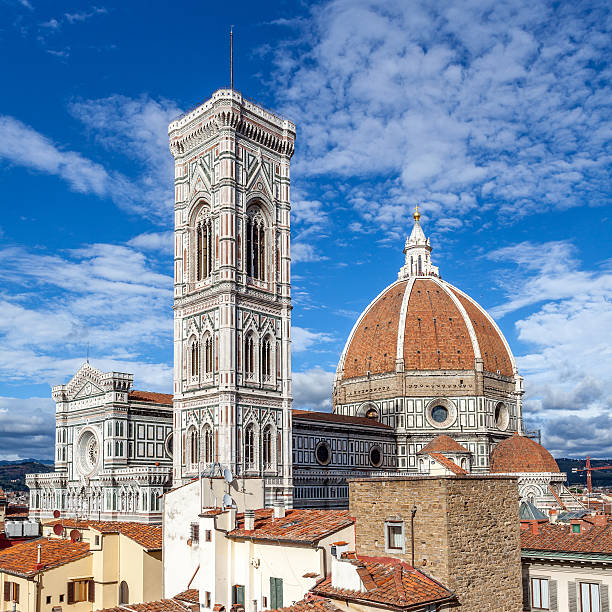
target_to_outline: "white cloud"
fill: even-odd
[[[296,121],[301,133],[293,168],[295,176],[337,178],[351,178],[347,198],[364,218],[390,228],[402,223],[415,202],[424,202],[424,209],[455,223],[470,210],[496,208],[503,216],[568,207],[586,200],[592,205],[602,204],[610,186],[610,155],[605,144],[612,128],[609,102],[612,93],[604,62],[611,52],[607,9],[603,4],[573,5],[517,0],[505,3],[477,0],[462,2],[336,0],[313,7],[311,20],[302,22],[302,35],[292,44],[285,41],[276,49],[276,82],[282,112]],[[306,203],[310,200],[305,182],[297,182]]]
[[[524,414],[528,425],[543,427],[544,443],[557,455],[597,453],[612,454],[612,436],[602,430],[595,436],[595,429],[607,423],[612,406],[612,372],[609,366],[612,361],[612,271],[606,268],[592,271],[582,271],[576,249],[568,242],[523,243],[496,251],[491,255],[495,260],[515,263],[519,270],[514,275],[504,271],[508,301],[493,310],[500,316],[516,311],[525,312],[515,323],[519,339],[527,348],[517,359],[520,372],[525,377],[526,399]],[[567,437],[570,426],[578,435]]]
[[[300,352],[316,348],[318,344],[331,341],[332,337],[330,334],[322,332],[314,332],[304,328],[294,325],[292,328],[292,352]]]
[[[324,256],[317,251],[315,247],[311,244],[299,242],[293,242],[291,248],[291,259],[293,264],[305,262],[315,262],[328,259],[328,257]]]
[[[140,234],[129,240],[127,244],[141,250],[150,251],[156,251],[162,253],[172,253],[173,249],[173,240],[174,232],[170,230],[163,232],[153,232]]]
[[[334,376],[334,372],[325,371],[321,368],[314,368],[301,372],[293,372],[292,388],[293,394],[293,407],[299,409],[324,410],[328,412],[331,408],[332,387]]]
[[[171,369],[165,362],[155,363],[154,354],[168,347],[172,336],[172,317],[169,305],[172,299],[172,277],[157,271],[155,262],[133,247],[108,244],[94,244],[60,254],[50,255],[30,252],[22,248],[6,248],[0,251],[0,277],[11,296],[0,294],[0,375],[7,381],[33,381],[54,384],[75,372],[84,359],[88,345],[98,367],[133,372],[141,383],[158,390],[171,388]]]
[[[120,96],[112,96],[106,99],[75,102],[70,107],[74,116],[80,119],[102,145],[120,151],[136,164],[133,179],[122,173],[113,171],[75,151],[67,150],[13,117],[0,115],[0,158],[8,162],[59,177],[67,182],[74,191],[112,200],[120,208],[146,216],[158,221],[166,221],[173,207],[172,180],[173,161],[167,147],[167,124],[180,111],[169,101],[157,101],[144,97],[135,100]],[[66,51],[49,51],[64,56]]]
[[[95,16],[108,13],[107,9],[103,7],[93,7],[92,11],[84,11],[73,13],[65,13],[64,17],[70,24],[74,23],[86,21]]]

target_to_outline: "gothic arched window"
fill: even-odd
[[[205,373],[209,374],[213,372],[213,339],[208,333],[204,342],[204,369]]]
[[[264,430],[262,439],[263,445],[263,461],[264,469],[271,469],[273,466],[273,441],[272,428],[269,424]]]
[[[205,216],[201,213],[196,222],[194,230],[195,234],[195,250],[194,254],[195,258],[195,280],[200,281],[209,277],[212,271],[213,253],[213,224],[211,218]]]
[[[244,357],[245,368],[245,373],[248,378],[252,378],[254,373],[254,341],[253,334],[249,333],[245,338]]]
[[[194,378],[198,376],[199,372],[199,343],[197,339],[193,338],[190,344],[189,368],[191,377]]]
[[[248,276],[261,280],[266,280],[266,228],[264,219],[259,208],[253,206],[247,214],[246,225],[245,229],[246,233],[246,271]]]
[[[197,431],[193,426],[188,432],[187,439],[188,461],[190,464],[194,464],[198,462],[199,452],[199,441]]]
[[[213,433],[209,424],[204,427],[202,438],[203,445],[202,450],[202,459],[204,463],[212,463],[214,459]]]
[[[246,429],[244,437],[244,457],[245,465],[247,468],[253,468],[255,465],[255,440],[254,429],[253,425],[249,425]]]
[[[126,582],[122,581],[120,584],[119,593],[119,604],[121,605],[128,604],[129,602],[129,588]]]
[[[271,347],[271,341],[269,336],[266,336],[262,344],[261,352],[262,376],[263,381],[270,381],[272,372]]]

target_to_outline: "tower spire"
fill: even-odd
[[[230,89],[232,90],[234,89],[233,82],[233,29],[234,25],[231,25],[230,28]]]
[[[414,224],[410,235],[407,239],[403,251],[405,255],[405,262],[398,274],[398,278],[402,279],[417,276],[434,276],[439,277],[439,272],[438,267],[432,264],[430,256],[432,249],[429,239],[425,235],[420,223],[421,214],[417,203],[413,214]]]

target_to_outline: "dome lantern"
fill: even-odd
[[[413,214],[414,224],[411,234],[406,240],[403,252],[405,255],[405,263],[400,270],[398,274],[398,279],[403,279],[420,276],[432,276],[439,277],[439,272],[438,267],[433,265],[431,261],[431,254],[432,248],[429,240],[425,235],[420,223],[421,215],[417,205]]]

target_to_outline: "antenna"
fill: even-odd
[[[233,35],[233,25],[231,25],[230,28],[230,89],[233,90]]]
[[[90,343],[88,342],[87,344],[86,359],[87,364],[89,364],[89,353]]]
[[[226,482],[226,483],[230,484],[234,481],[234,477],[230,468],[226,467],[223,471],[223,476]]]

